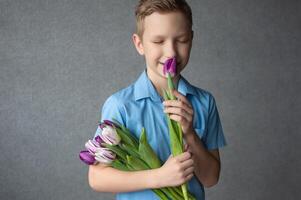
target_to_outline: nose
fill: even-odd
[[[176,57],[177,53],[177,51],[176,44],[172,41],[168,41],[170,42],[166,42],[166,44],[164,50],[165,57],[170,58]]]

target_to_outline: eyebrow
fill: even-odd
[[[187,36],[189,36],[189,33],[181,33],[183,34],[179,34],[176,38],[181,38]],[[155,35],[151,37],[157,39],[165,38],[165,36],[161,35]]]

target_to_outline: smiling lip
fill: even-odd
[[[160,62],[159,63],[163,65],[165,64],[161,62]],[[177,67],[180,63],[176,63]]]

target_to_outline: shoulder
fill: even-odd
[[[121,107],[129,102],[133,101],[134,99],[134,83],[131,84],[125,88],[123,88],[115,92],[107,98],[104,104],[104,105],[108,106],[106,105]]]
[[[206,107],[208,110],[211,106],[215,105],[215,99],[213,95],[210,91],[204,89],[193,85],[189,85],[193,88],[194,94],[194,98],[197,103],[201,104],[202,107]]]
[[[126,124],[126,118],[127,120],[126,113],[126,105],[130,100],[131,102],[130,98],[133,98],[131,94],[132,92],[132,85],[129,85],[129,86],[118,91],[109,96],[105,101],[102,107],[101,112],[101,122],[105,119],[110,120],[114,119],[118,120],[118,122],[124,125]]]

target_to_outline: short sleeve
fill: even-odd
[[[118,102],[117,98],[116,97],[112,95],[106,100],[102,108],[100,119],[101,123],[104,120],[111,120],[116,119],[120,124],[125,125],[125,116],[122,108],[122,104]],[[101,129],[98,126],[94,136],[95,137],[101,133]]]
[[[205,136],[204,135],[203,140],[208,150],[217,149],[226,145],[226,142],[223,131],[219,115],[214,97],[210,94],[209,99],[209,108],[208,112],[207,129]]]

